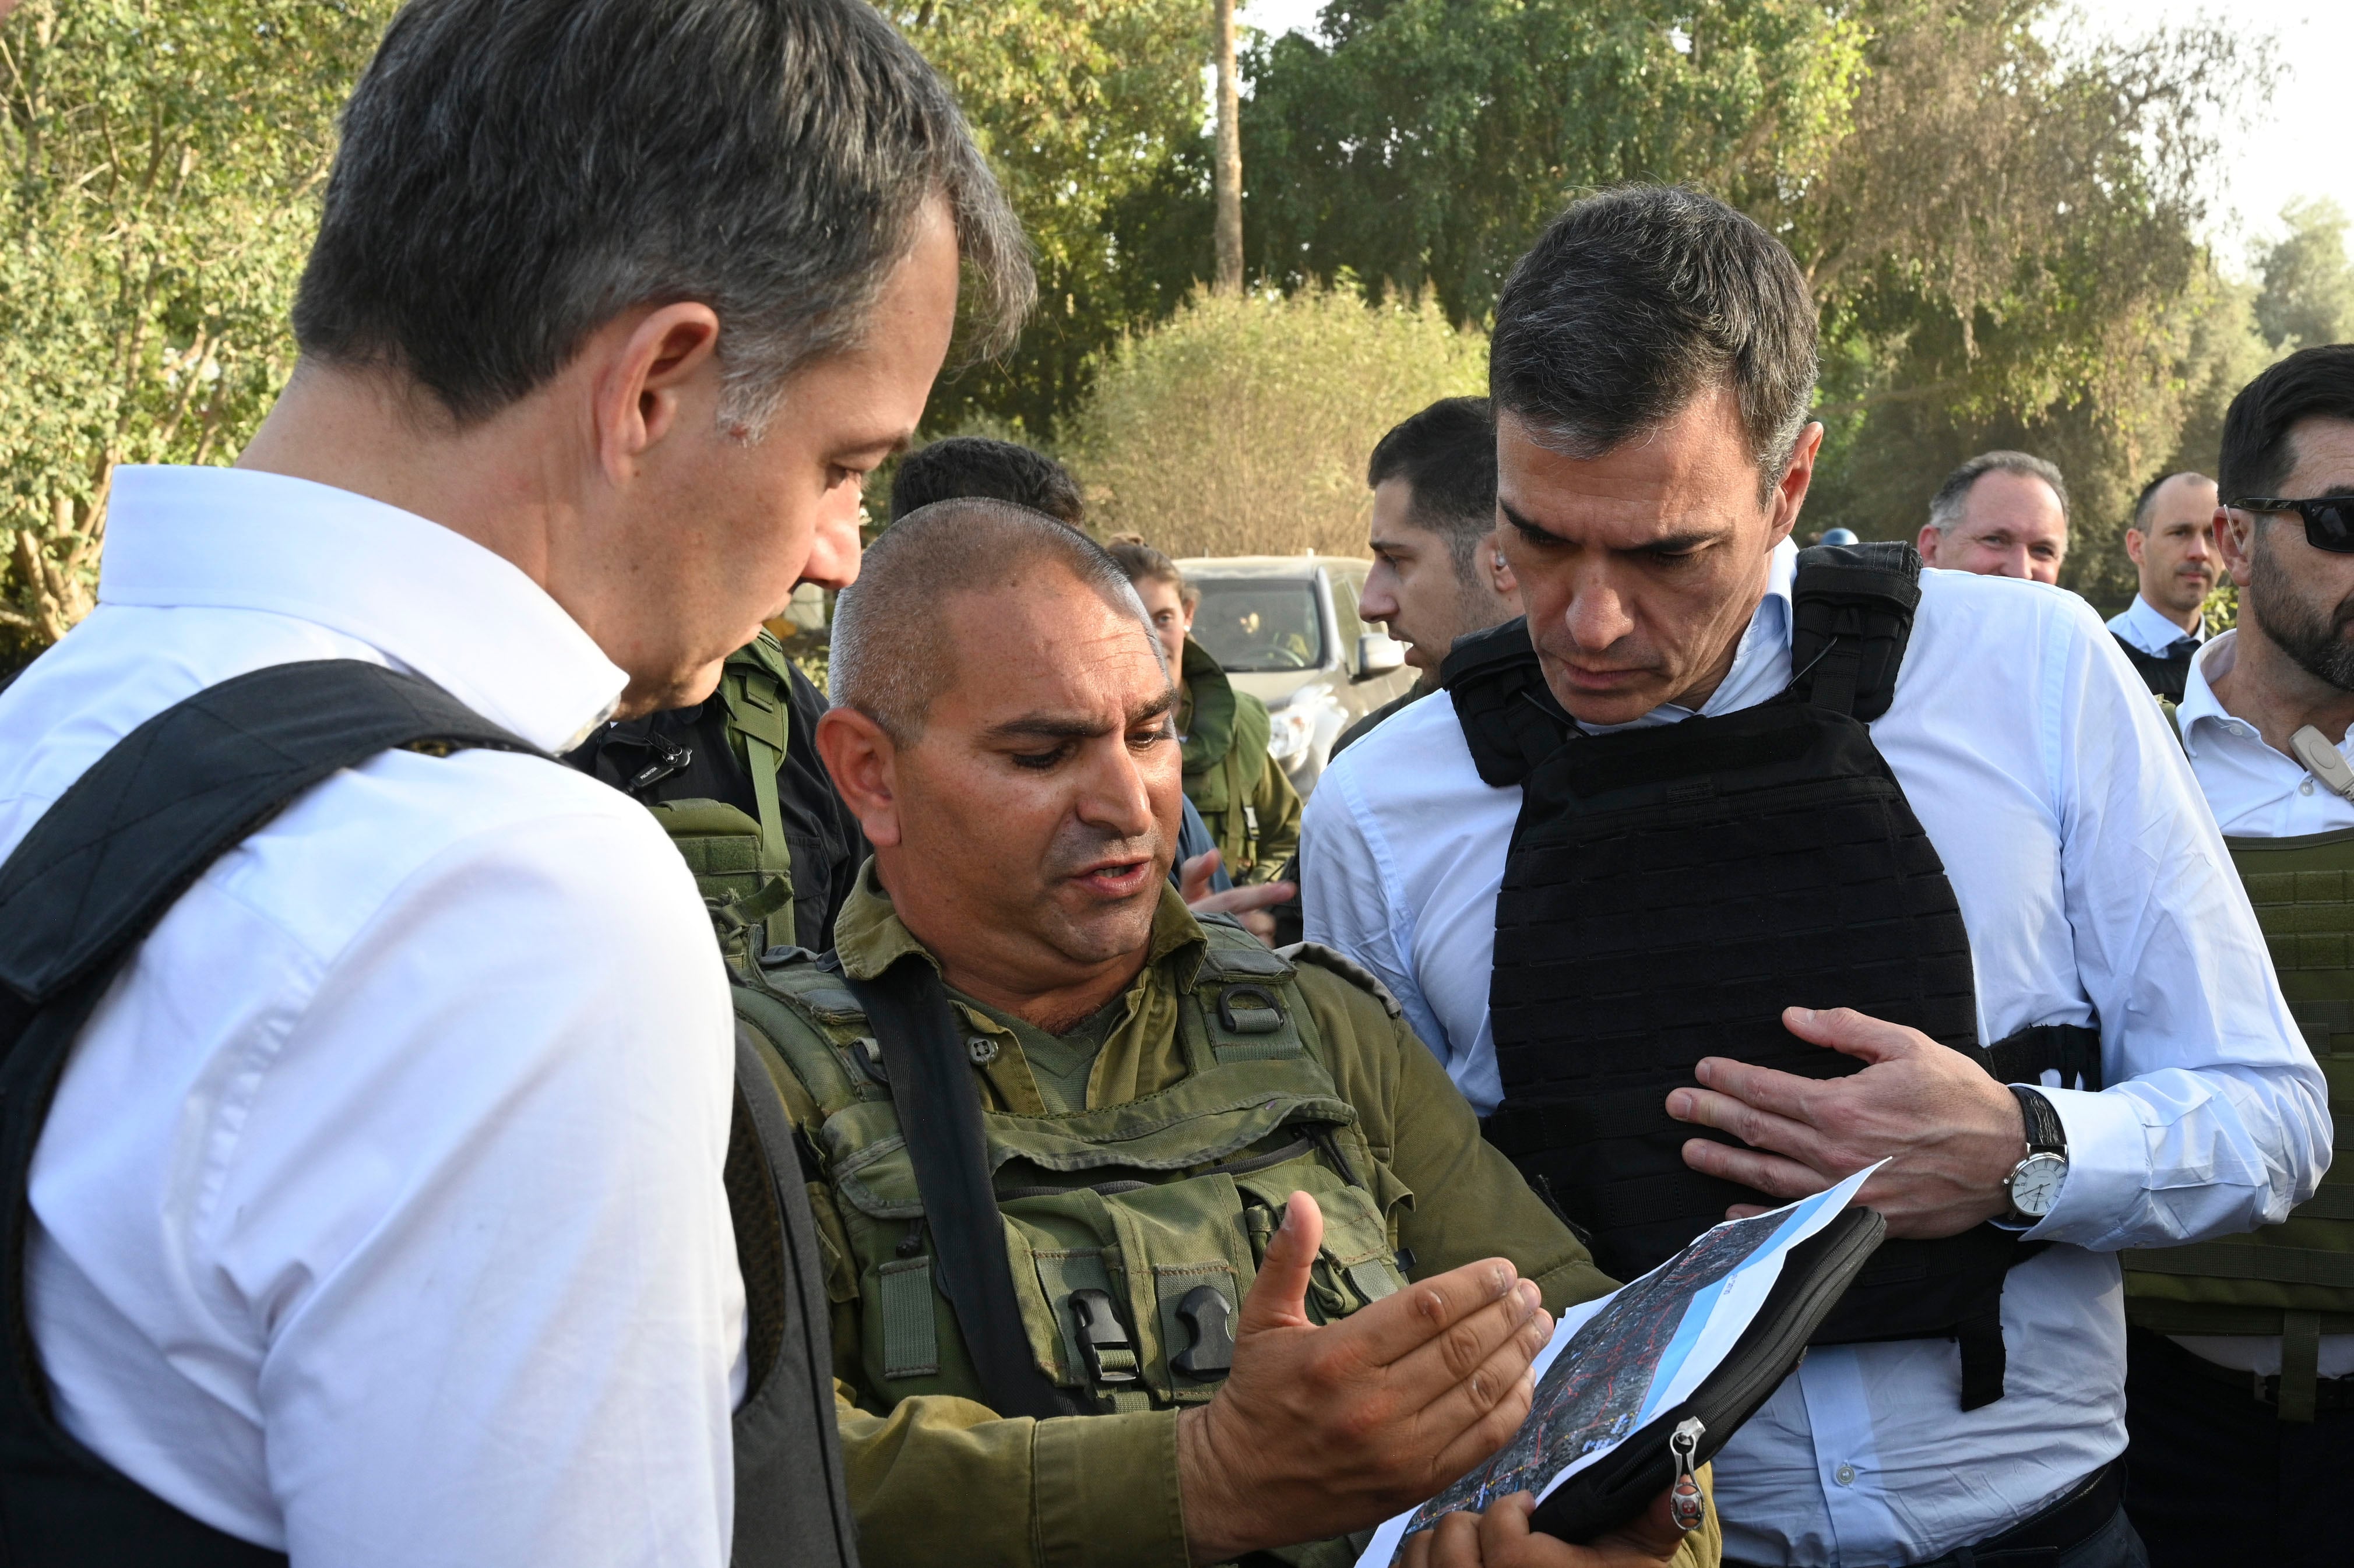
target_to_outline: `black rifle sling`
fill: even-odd
[[[139,943],[204,870],[315,783],[394,747],[440,754],[472,747],[533,752],[526,743],[482,719],[427,682],[361,661],[316,661],[267,667],[215,685],[140,725],[86,771],[36,823],[0,870],[0,1561],[27,1565],[71,1563],[82,1568],[253,1568],[287,1560],[187,1517],[121,1475],[58,1425],[27,1320],[24,1283],[30,1164],[62,1070],[82,1026]]]
[[[1022,1321],[988,1155],[981,1107],[964,1040],[957,1028],[937,969],[921,957],[910,953],[868,981],[844,977],[866,1014],[879,1045],[895,1109],[907,1147],[943,1287],[991,1409],[1002,1416],[1048,1417],[1086,1413],[1040,1370]]]

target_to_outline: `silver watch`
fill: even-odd
[[[2011,1171],[2006,1183],[2012,1220],[2031,1224],[2049,1215],[2056,1202],[2069,1171],[2064,1129],[2055,1110],[2040,1092],[2021,1086],[2012,1086],[2012,1091],[2020,1103],[2029,1152]]]

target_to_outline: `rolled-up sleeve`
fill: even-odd
[[[2042,741],[2061,832],[2061,868],[2080,976],[2103,1033],[2105,1088],[2098,1092],[2046,1087],[2067,1132],[2070,1171],[2052,1213],[2030,1234],[2103,1250],[2195,1241],[2277,1223],[2316,1189],[2331,1156],[2326,1083],[2285,1002],[2254,916],[2179,743],[2089,610],[2053,619],[2044,653]]]

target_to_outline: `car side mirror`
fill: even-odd
[[[1405,644],[1381,633],[1366,631],[1358,638],[1356,652],[1356,671],[1352,683],[1360,683],[1379,678],[1403,668],[1405,662]]]

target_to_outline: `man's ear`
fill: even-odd
[[[1785,471],[1776,484],[1768,548],[1778,545],[1794,528],[1811,482],[1812,472],[1826,429],[1820,422],[1810,422],[1800,432]]]
[[[2129,561],[2137,567],[2143,564],[2146,546],[2145,537],[2140,528],[2129,526],[2124,531],[2124,539]]]
[[[2218,505],[2211,523],[2215,542],[2225,574],[2240,588],[2247,588],[2253,574],[2253,533],[2258,522],[2253,515]]]
[[[899,750],[889,734],[867,715],[852,708],[830,708],[820,719],[815,734],[817,749],[839,792],[859,821],[867,841],[878,848],[897,846],[901,837],[896,773]]]
[[[1933,523],[1923,526],[1916,539],[1916,551],[1922,557],[1925,567],[1936,567],[1936,547],[1940,533]]]
[[[1507,601],[1516,600],[1517,581],[1504,551],[1501,532],[1500,528],[1484,536],[1475,549],[1476,568],[1480,579],[1493,596]]]
[[[710,307],[698,302],[679,302],[647,311],[631,323],[626,315],[595,336],[588,352],[604,354],[605,361],[593,380],[594,418],[600,465],[610,479],[620,483],[635,476],[645,452],[676,430],[686,407],[716,402],[718,319]],[[703,397],[695,396],[698,381],[710,383]]]

